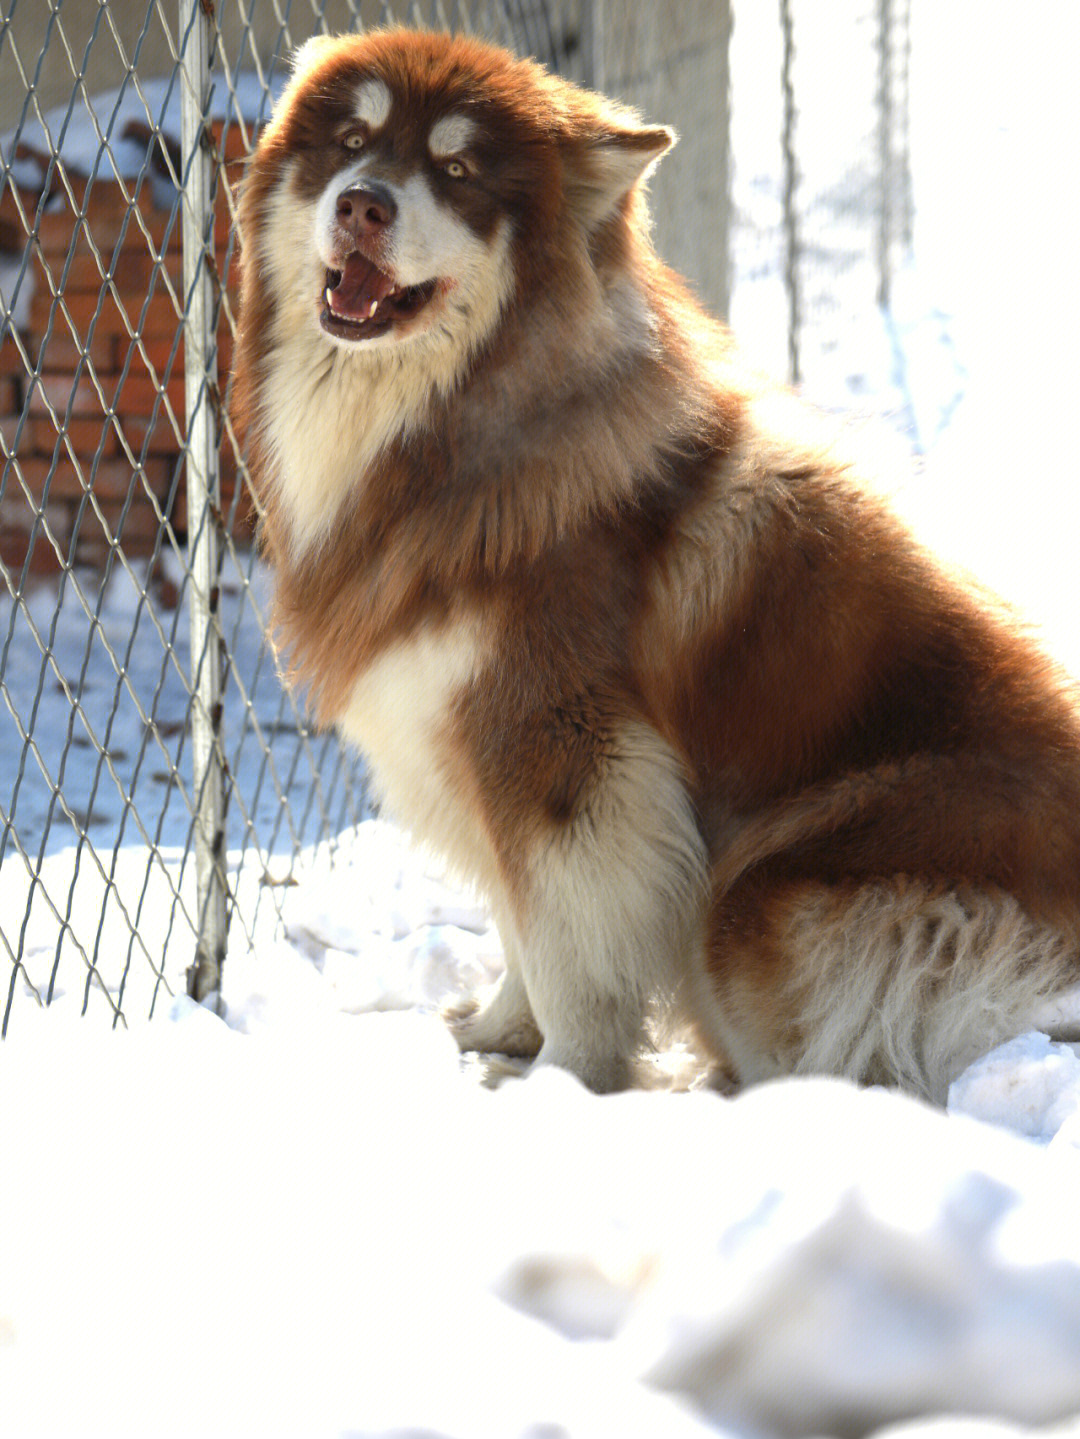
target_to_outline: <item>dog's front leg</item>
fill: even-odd
[[[705,846],[696,822],[681,763],[669,746],[646,725],[628,725],[610,744],[595,779],[572,816],[559,823],[546,822],[531,847],[515,909],[521,975],[543,1042],[537,1063],[565,1066],[595,1091],[609,1091],[627,1086],[633,1061],[643,1045],[645,1015],[652,1002],[671,998],[680,988],[696,945],[700,945],[706,868]]]

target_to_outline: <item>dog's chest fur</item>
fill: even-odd
[[[364,364],[328,348],[318,335],[304,332],[282,345],[272,360],[268,390],[275,402],[267,415],[266,428],[276,486],[287,517],[292,559],[298,559],[330,536],[356,481],[389,443],[409,433],[425,410],[431,386],[425,369],[404,365],[395,357]]]
[[[361,672],[337,721],[339,731],[362,750],[370,765],[377,794],[393,814],[425,842],[453,856],[472,878],[488,876],[493,862],[488,844],[483,840],[455,744],[453,729],[455,701],[483,667],[487,650],[478,624],[464,619],[440,626],[424,625],[381,651]]]

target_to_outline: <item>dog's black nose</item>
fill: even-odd
[[[337,222],[355,238],[377,234],[389,226],[396,216],[396,205],[390,193],[382,187],[369,186],[364,188],[351,188],[338,195],[336,207]]]

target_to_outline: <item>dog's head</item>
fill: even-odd
[[[428,33],[387,31],[358,36],[314,39],[297,52],[293,75],[252,162],[241,219],[264,289],[280,313],[317,327],[329,342],[356,353],[404,345],[425,336],[469,349],[492,333],[511,295],[558,282],[558,268],[573,247],[611,221],[633,222],[637,183],[673,140],[670,130],[642,125],[633,113],[547,74],[540,66],[474,40]]]

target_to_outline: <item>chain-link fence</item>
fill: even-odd
[[[253,945],[280,927],[283,897],[316,846],[332,850],[367,811],[362,774],[355,758],[305,724],[303,698],[281,688],[266,631],[270,583],[252,547],[255,504],[229,417],[228,380],[236,315],[236,200],[244,162],[286,76],[290,51],[312,33],[397,21],[477,30],[677,125],[683,139],[653,183],[657,245],[716,311],[727,314],[730,295],[784,295],[779,331],[804,375],[812,373],[818,303],[804,276],[847,283],[850,266],[814,244],[827,231],[873,275],[857,301],[875,309],[901,222],[881,197],[897,194],[898,71],[903,31],[887,0],[846,0],[860,64],[879,79],[861,99],[855,202],[836,186],[823,220],[813,198],[831,183],[820,165],[796,176],[799,14],[813,15],[809,0],[780,7],[780,51],[768,59],[731,41],[731,10],[722,0],[688,0],[668,12],[622,0],[498,0],[397,5],[353,0],[0,0],[0,698],[0,948],[9,962],[2,1023],[5,1034],[22,1007],[59,1001],[118,1023],[144,1018],[187,985],[212,989],[226,945]],[[752,117],[767,89],[790,123],[738,129],[740,93]],[[735,63],[735,210],[729,204],[729,52]],[[746,42],[759,38],[760,14],[747,12]]]

